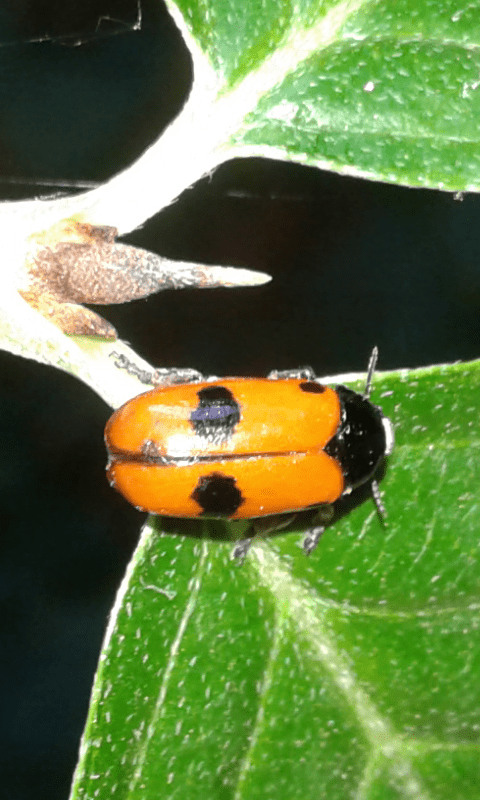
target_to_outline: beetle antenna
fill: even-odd
[[[372,479],[371,485],[371,489],[374,502],[379,516],[384,524],[386,525],[387,512],[382,499],[379,487],[378,482]]]
[[[371,387],[374,373],[378,358],[378,348],[379,347],[375,346],[372,351],[369,362],[368,366],[366,384],[363,396],[367,400],[371,391]]]

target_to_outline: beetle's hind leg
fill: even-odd
[[[315,380],[316,376],[312,368],[307,366],[294,369],[281,371],[273,370],[267,375],[267,378],[273,380],[293,379],[302,380]]]
[[[201,382],[206,380],[205,376],[198,371],[190,368],[175,368],[165,369],[156,369],[152,376],[152,383],[157,386],[165,386],[195,382]]]
[[[200,382],[205,380],[204,376],[196,370],[188,368],[157,369],[153,371],[144,370],[121,353],[114,352],[110,355],[115,358],[115,365],[119,368],[138,378],[143,383],[158,386],[165,386],[195,382]]]

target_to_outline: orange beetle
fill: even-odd
[[[259,528],[272,528],[271,519],[262,525],[258,519],[319,506],[323,510],[357,486],[370,480],[379,512],[384,513],[377,485],[372,477],[379,464],[393,448],[393,430],[390,422],[368,398],[377,355],[376,349],[371,358],[365,393],[361,395],[343,386],[331,388],[320,383],[310,369],[284,373],[274,372],[266,379],[244,378],[205,380],[160,387],[135,397],[115,412],[107,423],[105,437],[109,458],[107,472],[110,483],[131,503],[139,509],[170,517],[223,517],[231,520],[253,518],[254,522],[245,541],[235,547],[235,555],[244,555]],[[308,531],[303,546],[308,554],[314,549],[323,531],[322,525]]]

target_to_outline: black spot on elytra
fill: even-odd
[[[208,515],[224,517],[233,515],[244,501],[240,491],[237,486],[235,478],[218,472],[214,472],[200,478],[195,489],[190,497],[201,506],[203,515]]]
[[[321,384],[317,383],[313,381],[304,381],[299,384],[299,388],[304,392],[312,393],[316,394],[320,394],[325,392],[327,387]]]
[[[201,389],[198,393],[199,403],[189,417],[196,434],[213,443],[218,443],[230,437],[233,433],[235,426],[240,420],[240,407],[231,391],[222,386],[212,386]]]

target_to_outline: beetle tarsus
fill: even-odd
[[[127,373],[136,377],[143,383],[148,384],[152,384],[152,372],[141,369],[141,368],[123,354],[116,352],[112,352],[111,355],[115,360],[115,364],[118,368],[126,371]]]
[[[205,377],[199,371],[189,368],[168,369],[164,368],[162,369],[157,369],[152,373],[150,382],[157,386],[166,386],[196,382],[200,382],[205,381]]]
[[[267,377],[272,380],[292,379],[303,380],[316,380],[316,375],[312,368],[308,366],[304,366],[296,369],[282,371],[272,370]]]
[[[246,539],[238,541],[232,551],[232,560],[234,560],[241,564],[243,563],[248,553],[253,542],[254,536]]]
[[[309,556],[317,546],[319,541],[325,530],[325,526],[317,526],[312,528],[307,531],[303,541],[303,549],[306,555]]]
[[[112,352],[111,356],[115,359],[115,364],[118,368],[123,369],[143,383],[158,386],[167,386],[195,382],[200,382],[205,380],[204,376],[199,371],[189,368],[162,368],[152,371],[144,370],[124,355],[117,352]]]

